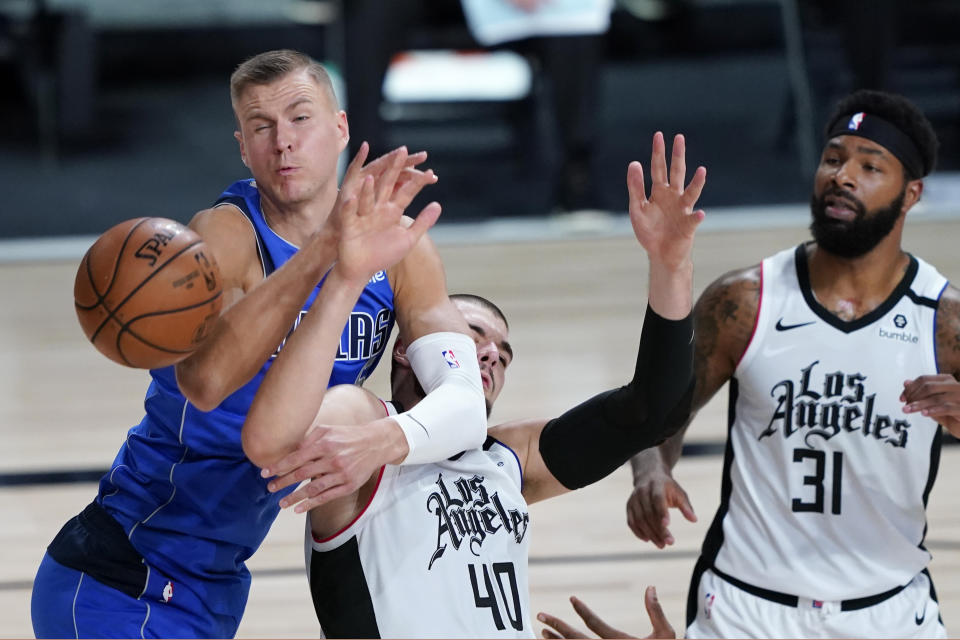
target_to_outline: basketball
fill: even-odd
[[[129,367],[149,369],[171,365],[185,358],[199,346],[219,316],[222,304],[222,283],[214,258],[199,235],[179,222],[163,218],[143,217],[125,221],[113,227],[100,236],[83,257],[76,274],[74,291],[76,312],[84,333],[98,350],[112,360]]]

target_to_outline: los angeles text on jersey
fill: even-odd
[[[485,485],[483,476],[475,475],[469,478],[461,476],[449,483],[441,471],[436,481],[437,490],[428,495],[426,508],[437,517],[437,546],[428,563],[428,570],[433,567],[434,562],[442,557],[450,543],[455,551],[463,546],[475,556],[480,556],[481,547],[490,535],[511,535],[518,545],[524,539],[529,522],[529,513],[515,508],[505,508],[497,492],[490,494]]]
[[[767,426],[757,440],[782,432],[784,438],[790,438],[794,433],[801,432],[806,445],[811,446],[816,437],[828,440],[839,434],[859,432],[864,438],[872,436],[877,442],[903,448],[907,445],[910,422],[901,418],[896,419],[876,412],[876,393],[868,393],[868,377],[862,374],[841,371],[823,372],[816,369],[820,362],[816,360],[801,370],[798,381],[787,379],[778,382],[772,386],[770,394],[777,404]]]

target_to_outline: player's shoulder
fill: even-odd
[[[188,226],[196,231],[206,240],[207,235],[217,236],[238,234],[252,239],[254,235],[253,227],[245,215],[235,204],[221,204],[209,208],[203,209],[194,214]]]
[[[722,275],[709,284],[697,301],[698,314],[706,312],[730,311],[732,307],[752,309],[755,311],[759,303],[762,278],[762,271],[760,263],[749,266],[732,270]]]
[[[949,315],[956,319],[960,318],[960,290],[951,283],[947,283],[940,297],[938,308],[943,311],[945,315]]]
[[[757,264],[725,273],[708,286],[698,300],[694,308],[695,337],[695,362],[699,362],[698,388],[707,389],[706,398],[715,391],[714,383],[701,377],[711,371],[717,379],[716,387],[730,375],[749,344],[759,311],[761,286],[761,266]]]
[[[246,290],[264,276],[258,252],[256,233],[251,223],[239,209],[232,205],[220,205],[196,212],[188,226],[198,233],[213,253],[226,283]]]
[[[936,316],[936,330],[937,358],[940,370],[944,372],[956,375],[960,372],[960,290],[951,284],[947,284],[940,296],[937,307]]]

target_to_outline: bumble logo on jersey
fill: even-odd
[[[889,415],[875,414],[876,393],[867,394],[864,384],[868,378],[860,373],[847,373],[840,371],[813,373],[820,361],[816,360],[800,371],[799,386],[791,379],[780,380],[771,388],[770,395],[778,404],[766,427],[757,440],[782,432],[785,439],[802,430],[803,442],[811,448],[816,437],[828,440],[839,434],[859,432],[863,437],[871,436],[878,442],[904,449],[907,443],[910,424],[906,419],[892,419]],[[823,380],[817,385],[813,380]]]
[[[428,495],[426,508],[436,516],[438,521],[437,546],[428,563],[428,571],[445,552],[449,542],[455,551],[465,545],[473,555],[478,556],[480,548],[490,535],[511,535],[517,544],[523,541],[529,522],[529,512],[505,508],[497,492],[490,494],[484,484],[484,477],[477,475],[468,478],[460,476],[450,484],[440,472],[436,480],[437,490]]]

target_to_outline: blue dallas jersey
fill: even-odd
[[[293,489],[275,495],[268,492],[260,471],[245,457],[241,444],[241,427],[258,388],[273,358],[246,384],[223,401],[220,406],[207,414],[193,407],[179,391],[172,367],[150,371],[152,379],[145,400],[146,415],[140,424],[132,428],[109,473],[101,480],[98,501],[122,526],[129,540],[149,565],[196,594],[209,610],[239,619],[245,607],[250,578],[244,562],[259,547],[279,511],[278,500]],[[384,271],[373,277],[361,296],[342,335],[330,384],[362,383],[380,360],[394,323],[393,293]],[[269,229],[261,210],[259,193],[252,179],[236,182],[221,195],[217,205],[235,205],[244,212],[256,231],[259,252],[266,276],[290,259],[298,249]],[[322,283],[310,295],[291,332],[311,305]]]

